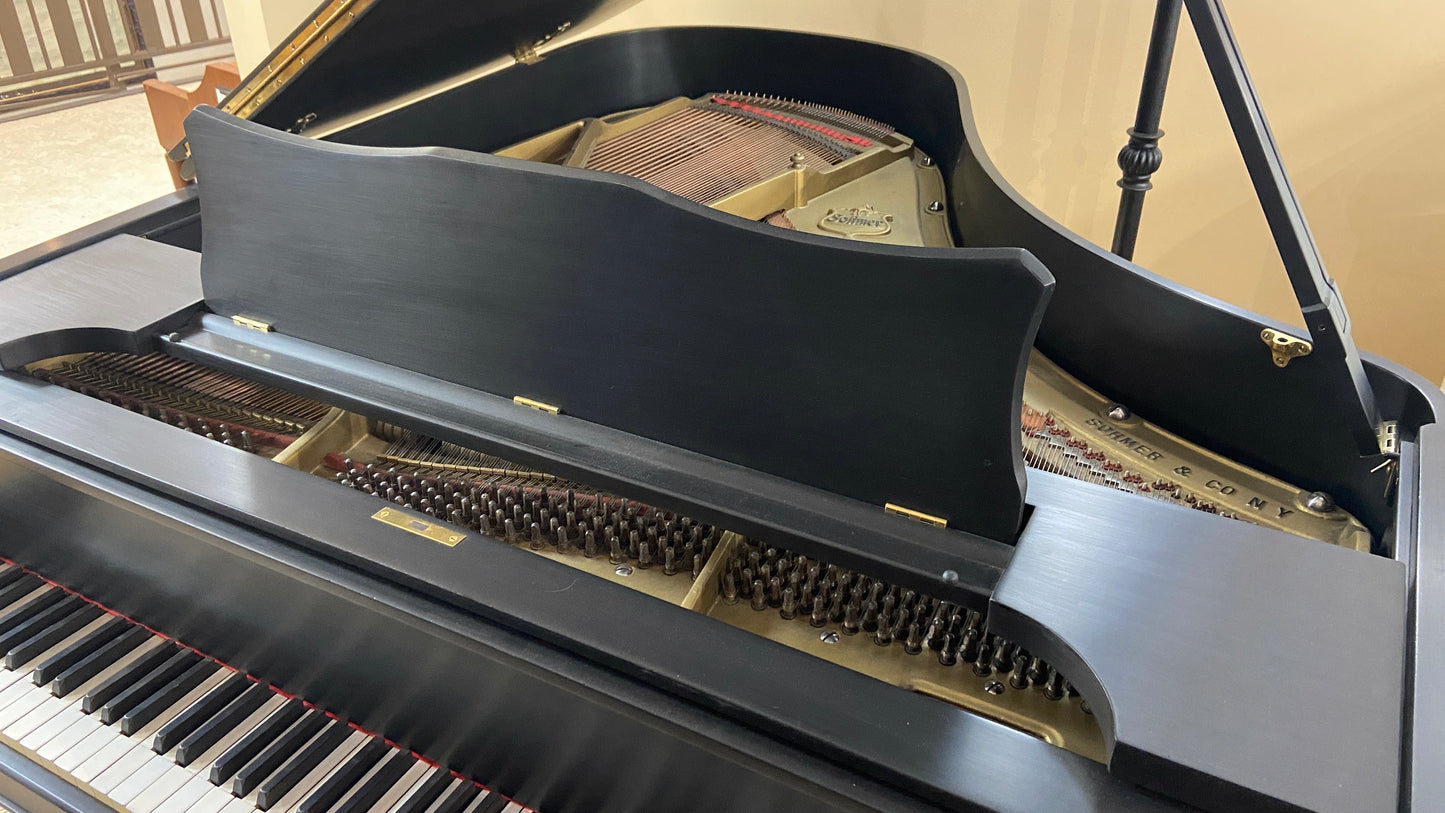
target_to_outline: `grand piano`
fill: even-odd
[[[1440,392],[1409,370],[1354,348],[1344,305],[1318,257],[1218,0],[1186,2],[1306,320],[1302,331],[1184,289],[1065,230],[1009,187],[981,149],[962,76],[921,50],[797,31],[683,25],[597,33],[617,3],[329,0],[219,106],[193,112],[180,153],[198,184],[0,262],[0,805],[22,811],[493,813],[500,811],[1435,810],[1444,801],[1445,455]]]

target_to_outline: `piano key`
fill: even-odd
[[[371,735],[348,727],[349,735],[336,750],[329,754],[289,792],[281,797],[270,809],[270,813],[296,813],[302,802],[309,798],[315,789],[344,765],[352,755],[372,739]]]
[[[29,638],[8,651],[5,657],[5,668],[15,669],[28,662],[38,655],[51,649],[56,643],[67,638],[76,631],[86,627],[106,614],[97,606],[84,603],[60,620],[43,631],[36,632]]]
[[[438,768],[390,813],[425,813],[456,779],[448,771]]]
[[[467,806],[463,809],[463,813],[479,813],[483,807],[490,806],[488,802],[495,802],[498,798],[502,798],[484,789],[479,788],[478,793]]]
[[[0,692],[0,729],[7,728],[43,704],[43,695],[48,694],[44,689],[34,686],[26,677],[30,668],[42,660],[49,650],[37,654],[17,669],[0,671],[3,678],[0,682],[4,687]],[[54,646],[69,642],[69,639],[63,639]]]
[[[69,770],[70,775],[82,783],[93,786],[96,779],[107,770],[113,767],[114,763],[130,751],[132,743],[109,727],[101,726],[73,749],[87,755]]]
[[[263,811],[267,810],[288,793],[329,755],[336,751],[354,730],[341,721],[329,720],[323,730],[296,752],[293,756],[262,784],[257,794],[257,808]]]
[[[168,641],[135,661],[86,694],[83,700],[82,707],[86,713],[92,713],[101,709],[112,699],[128,689],[182,650],[172,642]]]
[[[150,637],[137,646],[126,652],[86,681],[74,687],[74,691],[61,698],[67,705],[57,716],[28,737],[22,744],[34,748],[35,752],[44,759],[58,762],[62,756],[92,732],[102,727],[98,719],[83,712],[83,698],[86,693],[147,652],[164,643],[163,639]],[[53,693],[54,682],[48,688]]]
[[[274,772],[295,755],[329,722],[329,718],[319,710],[310,709],[306,713],[247,764],[237,772],[234,778],[232,794],[242,798],[255,790]]]
[[[49,587],[44,581],[30,574],[25,574],[22,570],[22,576],[15,582],[0,590],[0,610],[6,609],[35,594],[38,589]]]
[[[152,753],[143,753],[140,758],[141,763],[130,772],[108,794],[116,803],[130,809],[130,802],[161,778],[175,764],[159,758]]]
[[[115,768],[115,764],[125,757],[136,747],[136,741],[122,735],[118,729],[102,724],[98,718],[94,718],[98,729],[83,740],[72,750],[81,754],[90,753],[71,769],[61,763],[75,763],[75,757],[68,752],[55,762],[59,766],[69,769],[72,775],[84,783],[90,784],[93,790],[103,793],[114,787],[114,781],[123,777],[124,769],[139,761],[134,757],[127,758],[122,768]],[[150,659],[158,652],[164,658],[176,649],[170,642],[165,642],[112,675],[110,679],[85,695],[81,707],[83,712],[86,701],[97,691],[122,676],[133,672],[133,667]],[[99,777],[109,771],[104,782],[99,781]]]
[[[212,784],[220,785],[228,780],[305,712],[305,707],[301,700],[293,698],[279,709],[259,726],[235,744],[212,765],[209,778]]]
[[[157,733],[152,745],[153,750],[160,755],[166,753],[208,721],[216,717],[229,704],[255,685],[244,673],[235,672],[211,692],[164,727]],[[264,703],[264,693],[258,701]]]
[[[68,698],[57,698],[50,694],[47,686],[32,684],[32,688],[48,696],[37,708],[2,730],[5,736],[16,742],[21,742],[29,739],[31,733],[66,708],[73,701]],[[90,624],[74,632],[70,637],[57,642],[53,648],[36,656],[33,662],[37,664],[42,663],[55,653],[68,647],[81,640],[106,623],[106,617],[98,617]],[[29,664],[22,664],[22,669]]]
[[[185,813],[211,790],[219,790],[229,796],[228,789],[216,787],[209,782],[209,767],[236,742],[267,719],[273,712],[287,702],[287,698],[258,684],[254,689],[260,689],[264,692],[260,707],[255,708],[238,723],[233,720],[230,730],[221,732],[211,745],[191,754],[191,758],[186,765],[177,764],[177,770],[187,774],[191,777],[169,798],[158,806],[155,813]]]
[[[109,725],[118,722],[130,711],[202,660],[201,656],[190,650],[177,648],[167,659],[133,682],[125,686],[104,704],[99,710],[102,723]]]
[[[129,621],[119,616],[107,616],[104,623],[81,639],[57,652],[38,665],[34,671],[33,680],[37,685],[44,685],[68,668],[127,630],[133,628]]]
[[[0,652],[5,652],[55,624],[74,611],[88,605],[77,595],[67,594],[63,594],[51,604],[30,614],[22,621],[0,634]],[[30,611],[28,607],[24,610],[16,610],[17,613]]]
[[[156,651],[164,644],[164,640],[139,627],[132,627],[123,633],[82,658],[56,676],[50,683],[50,691],[57,696],[64,697],[81,685],[89,682],[90,678],[108,668],[113,663],[124,659],[128,665],[137,659],[125,657],[143,647],[146,654]]]
[[[13,565],[4,565],[0,570],[0,589],[6,588],[29,575],[23,569]]]
[[[425,784],[437,771],[436,767],[422,760],[413,757],[411,765],[394,786],[373,805],[369,813],[399,813],[402,804]]]
[[[264,705],[272,702],[278,708],[282,703],[282,698],[262,684],[253,684],[213,717],[204,721],[177,746],[174,758],[178,765],[185,766],[213,746],[244,720],[251,716]]]
[[[39,590],[33,593],[22,602],[18,602],[13,608],[7,608],[0,616],[0,635],[6,633],[29,620],[69,595],[58,587],[46,584]]]
[[[480,787],[467,780],[458,779],[456,783],[436,800],[426,813],[462,813],[474,801],[481,791]]]
[[[477,809],[475,813],[502,813],[502,811],[515,807],[520,810],[522,807],[505,796],[499,793],[492,791],[488,791],[483,802]]]
[[[230,670],[225,669],[215,662],[208,659],[199,659],[187,669],[173,678],[158,690],[132,708],[120,720],[122,733],[129,735],[134,734],[164,710],[205,682],[222,672],[230,676]]]
[[[235,797],[231,795],[229,787],[223,786],[216,786],[208,784],[209,790],[196,802],[188,809],[187,813],[218,813],[230,804],[237,801]]]
[[[319,786],[298,806],[298,813],[324,813],[362,779],[391,748],[380,737],[373,737],[364,745],[345,763]]]
[[[392,748],[389,753],[384,752],[380,761],[368,774],[361,779],[353,791],[342,799],[334,808],[332,813],[367,813],[401,778],[412,766],[416,760],[412,755]]]
[[[137,784],[131,777],[144,770],[153,759],[164,766],[164,757],[157,758],[150,746],[152,738],[157,730],[202,696],[226,676],[215,671],[203,684],[173,703],[131,736],[126,736],[116,725],[108,728],[118,739],[127,745],[127,750],[118,757],[112,765],[91,781],[91,789],[119,800],[118,797],[132,797],[144,789],[144,784]]]

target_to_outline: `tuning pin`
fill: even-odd
[[[1058,701],[1064,699],[1067,695],[1067,691],[1063,677],[1054,669],[1050,667],[1047,681],[1044,685],[1044,694],[1046,698],[1052,701]]]
[[[992,653],[990,645],[986,641],[979,644],[977,655],[974,660],[972,668],[975,674],[981,677],[986,677],[993,673],[990,664],[990,657]]]
[[[610,563],[614,565],[622,565],[625,561],[625,556],[619,538],[615,535],[609,536],[610,558]]]
[[[583,553],[586,558],[593,558],[597,556],[599,552],[595,533],[591,530],[586,530],[583,536],[584,542]]]
[[[996,639],[996,645],[991,664],[994,671],[1003,672],[1009,672],[1012,666],[1012,651],[1013,647],[1007,642],[1001,639]]]
[[[732,571],[729,570],[723,574],[722,596],[724,601],[729,604],[735,604],[739,602],[737,582]]]
[[[1013,668],[1008,680],[1009,685],[1018,690],[1023,690],[1029,688],[1028,668],[1029,658],[1025,655],[1020,655],[1015,658]]]
[[[946,633],[942,636],[941,648],[940,646],[938,657],[940,664],[947,666],[954,666],[957,662],[957,652],[954,646],[954,638],[952,634]]]
[[[904,644],[904,649],[908,654],[915,655],[920,654],[923,648],[922,631],[916,622],[909,625],[907,637]]]
[[[760,579],[756,579],[752,582],[751,589],[751,609],[758,611],[767,609],[767,599],[763,583]]]
[[[782,589],[782,599],[780,613],[780,617],[786,620],[791,620],[797,617],[797,609],[794,591],[790,586]]]

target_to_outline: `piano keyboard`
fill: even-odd
[[[137,813],[517,813],[528,808],[357,727],[8,562],[0,565],[0,737],[10,746],[61,775],[115,809]]]

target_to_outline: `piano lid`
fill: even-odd
[[[418,89],[536,58],[537,49],[573,34],[630,5],[637,0],[492,0],[460,3],[453,0],[413,0],[407,3],[376,0],[326,0],[223,101],[221,110],[279,129],[297,131],[319,124],[348,118],[361,111],[404,98]]]

